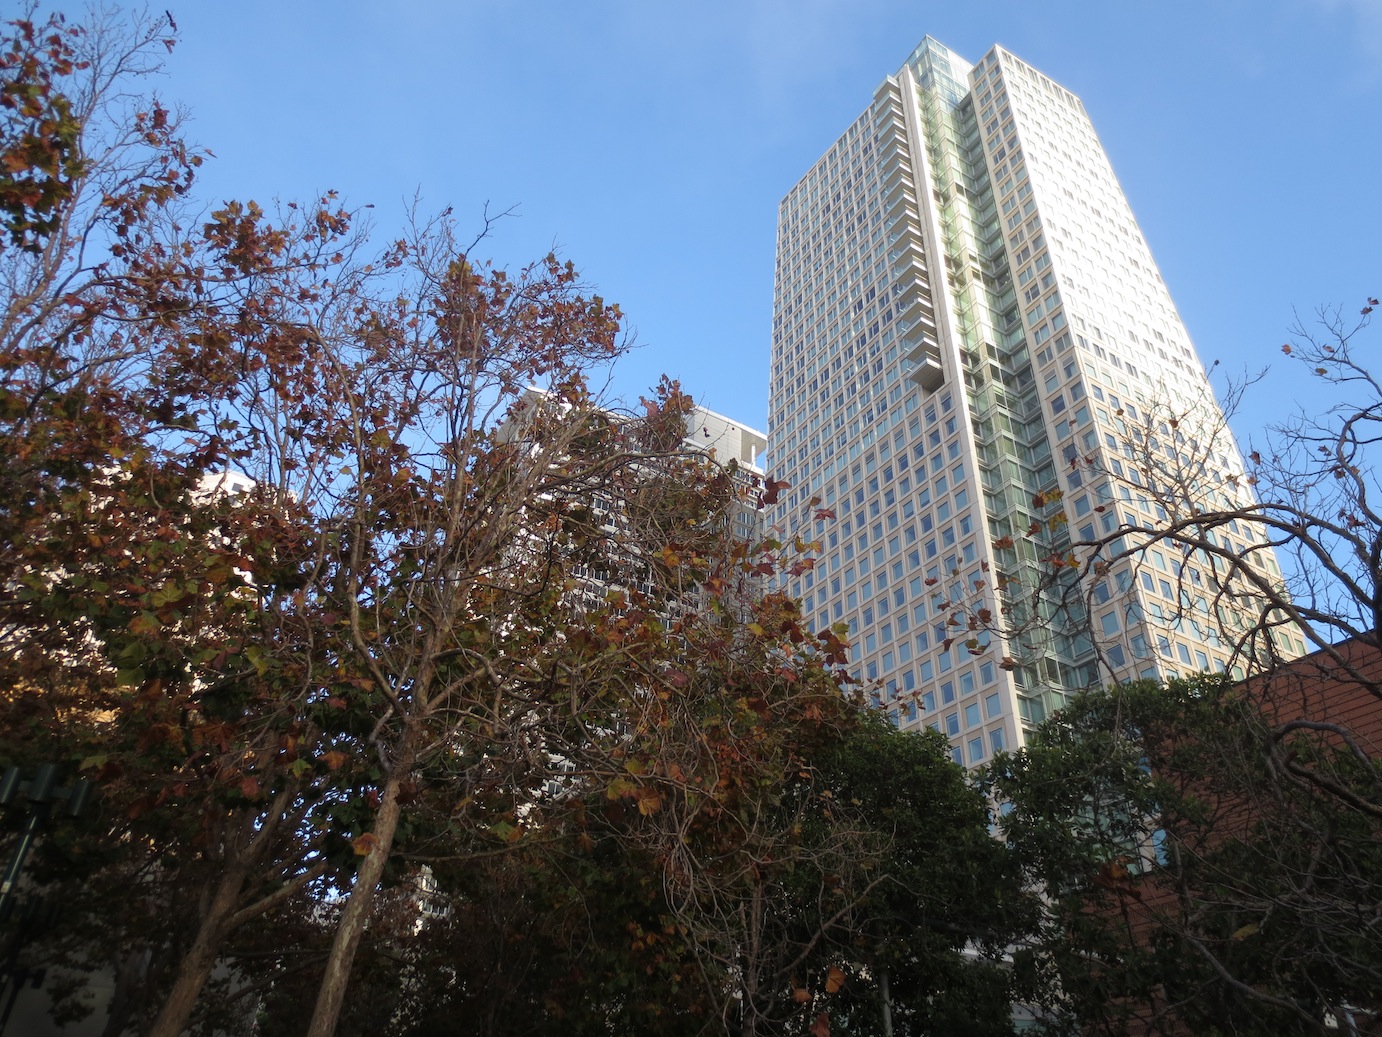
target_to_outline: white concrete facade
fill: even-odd
[[[1199,361],[1079,98],[998,46],[972,67],[929,37],[878,87],[872,103],[780,203],[769,425],[770,471],[791,485],[770,519],[785,534],[820,541],[816,569],[783,581],[816,627],[848,623],[858,677],[902,727],[929,725],[950,735],[956,760],[971,767],[1024,742],[1025,733],[1076,689],[1116,679],[1210,670],[1231,663],[1220,614],[1195,587],[1214,573],[1158,548],[1037,596],[1052,557],[1070,557],[1073,544],[1153,522],[1156,501],[1140,493],[1133,448],[1158,450],[1198,494],[1237,494],[1242,465]],[[1169,407],[1181,416],[1173,431],[1158,418]]]

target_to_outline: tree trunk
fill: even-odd
[[[225,923],[236,907],[247,871],[244,862],[230,867],[223,876],[210,905],[202,920],[194,943],[179,965],[174,984],[147,1037],[177,1037],[185,1031],[201,992],[214,967],[224,935]]]
[[[348,984],[353,963],[376,888],[389,858],[401,810],[398,798],[401,784],[411,769],[414,755],[410,744],[406,746],[385,782],[372,834],[374,842],[359,869],[341,915],[326,967],[307,1037],[333,1037]]]

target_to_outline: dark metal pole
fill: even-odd
[[[4,876],[0,883],[0,921],[7,920],[12,911],[15,898],[15,891],[26,857],[32,846],[39,828],[47,814],[46,803],[32,808]]]

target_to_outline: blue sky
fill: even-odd
[[[190,109],[189,137],[215,152],[198,188],[204,200],[303,198],[332,187],[353,204],[371,203],[382,240],[401,222],[405,200],[420,192],[425,211],[454,206],[464,225],[479,225],[484,206],[518,213],[496,226],[485,250],[511,267],[558,247],[605,296],[623,305],[642,348],[615,373],[613,389],[632,399],[666,371],[709,406],[762,429],[766,424],[776,203],[869,101],[875,88],[928,32],[972,61],[999,42],[1082,96],[1201,355],[1233,374],[1275,365],[1235,424],[1245,439],[1296,399],[1302,382],[1279,352],[1295,314],[1336,302],[1355,314],[1365,296],[1382,291],[1378,246],[1382,224],[1382,0],[990,0],[962,3],[843,0],[707,0],[678,4],[648,0],[332,0],[166,0],[182,32],[160,91]]]

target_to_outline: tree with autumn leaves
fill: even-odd
[[[380,1025],[422,1027],[431,1003],[484,1004],[497,1034],[518,1017],[549,1024],[580,1015],[590,1032],[679,1013],[690,1032],[827,1028],[832,1012],[910,1001],[903,972],[928,965],[967,972],[967,943],[998,955],[1006,925],[972,881],[936,898],[900,878],[899,828],[876,783],[840,770],[849,740],[869,737],[954,802],[934,858],[983,836],[987,809],[940,752],[874,729],[843,692],[847,646],[832,632],[808,632],[793,602],[761,592],[761,578],[784,562],[784,545],[735,541],[733,512],[748,505],[733,468],[685,449],[687,398],[667,382],[633,415],[615,413],[591,396],[584,373],[623,352],[619,310],[586,289],[572,266],[549,256],[514,276],[485,264],[448,215],[418,219],[380,248],[335,196],[269,210],[237,200],[202,214],[190,193],[203,155],[182,141],[176,115],[140,87],[172,33],[163,21],[67,23],[30,14],[9,27],[1,64],[0,445],[0,753],[7,764],[57,760],[99,783],[99,815],[52,832],[32,859],[33,888],[66,898],[66,918],[30,948],[74,976],[106,967],[118,978],[105,1032],[170,1036],[258,1011],[315,1006],[299,1028],[323,1037],[375,1016],[342,1020],[342,1008],[370,1000],[377,969],[391,967],[410,997]],[[508,993],[529,1007],[517,1016],[473,979],[531,923],[559,950],[529,957],[541,984]],[[487,912],[500,906],[461,948],[433,938]],[[987,995],[1002,1000],[1004,972],[983,965]],[[924,951],[905,949],[916,926],[934,931]],[[871,998],[888,967],[895,993]]]

